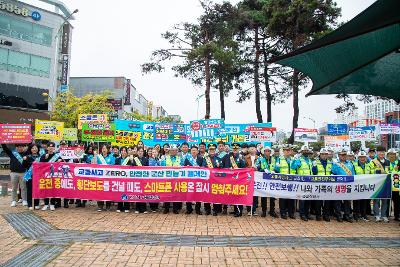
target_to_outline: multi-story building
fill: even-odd
[[[365,117],[369,119],[375,119],[383,121],[385,120],[385,114],[389,112],[393,112],[400,111],[400,105],[396,104],[397,103],[393,100],[388,100],[376,99],[371,103],[370,103],[365,106]]]
[[[69,67],[71,47],[72,25],[68,22],[78,10],[71,13],[65,5],[60,1],[45,0],[41,1],[29,1],[39,4],[46,2],[46,8],[13,0],[2,0],[0,4],[0,123],[18,123],[30,122],[37,118],[44,118],[48,116],[47,111],[52,108],[49,99],[54,99],[58,91],[67,90],[69,80]]]
[[[71,90],[76,96],[81,97],[89,93],[101,93],[105,91],[110,91],[113,97],[109,100],[118,114],[118,118],[123,118],[123,112],[137,112],[143,115],[151,115],[154,117],[160,117],[167,113],[162,106],[153,105],[153,102],[149,101],[141,94],[137,90],[132,84],[130,79],[123,77],[71,77],[70,80]]]

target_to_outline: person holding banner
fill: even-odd
[[[4,151],[10,158],[10,176],[12,187],[12,198],[11,207],[16,207],[18,199],[17,194],[18,186],[21,190],[22,206],[27,206],[28,204],[27,200],[26,183],[23,177],[25,173],[26,169],[23,164],[23,157],[27,156],[26,148],[26,144],[15,144],[16,149],[13,151],[10,150],[7,145],[3,144],[2,143],[2,147]]]
[[[137,167],[145,166],[149,166],[149,162],[147,158],[145,157],[144,156],[144,148],[143,146],[139,146],[137,151],[138,155],[138,156],[133,158],[132,165],[133,166],[139,166]],[[136,214],[141,213],[147,213],[146,207],[146,203],[142,202],[137,202],[136,204],[136,208],[135,212]]]
[[[256,166],[258,171],[263,172],[270,173],[273,169],[271,153],[271,148],[268,146],[266,146],[263,151],[262,156],[257,159],[257,161]],[[267,209],[267,197],[261,197],[261,204],[262,212],[261,217],[266,217]],[[270,215],[273,217],[277,217],[275,211],[270,209]],[[253,213],[257,211],[253,209]]]
[[[101,148],[101,154],[98,154],[96,150],[94,152],[94,156],[91,163],[96,164],[111,165],[115,165],[115,158],[110,152],[110,147],[106,145],[102,145]],[[98,208],[97,211],[100,212],[105,209],[104,208],[104,201],[97,201]],[[106,210],[110,210],[111,208],[111,203],[110,201],[106,201]]]
[[[190,154],[189,151],[189,146],[187,142],[183,142],[181,146],[180,145],[181,151],[179,154],[180,158],[181,157],[184,161],[189,154]]]
[[[159,154],[159,150],[155,149],[152,149],[152,153],[149,157],[149,166],[160,166],[161,162],[160,164]],[[152,202],[148,205],[150,205],[150,208],[153,213],[157,212],[158,206],[159,208],[159,203]]]
[[[396,150],[392,148],[393,149],[389,149],[387,153],[387,157],[390,162],[390,166],[389,171],[392,175],[395,174],[399,174],[400,167],[400,163],[398,159],[397,158],[397,154]],[[394,220],[396,221],[400,221],[400,194],[399,189],[393,186],[392,189],[392,199],[394,211]]]
[[[274,171],[281,174],[290,174],[290,168],[292,160],[291,155],[291,147],[286,145],[283,149],[283,156],[280,156],[276,161],[275,168],[274,166]],[[279,201],[280,215],[282,219],[287,219],[288,217],[292,219],[295,219],[295,200],[293,199],[281,199],[280,197]]]
[[[56,147],[54,142],[49,142],[48,145],[47,150],[47,154],[45,154],[41,156],[39,161],[42,162],[50,162],[54,163],[57,162],[61,162],[63,161],[61,157],[58,153],[55,152]],[[45,204],[42,209],[42,211],[46,211],[50,208],[51,212],[55,210],[56,204],[60,204],[61,206],[61,199],[59,200],[58,198],[54,198],[48,199],[50,198],[45,198],[44,200],[44,204]],[[51,170],[50,175],[53,176],[55,172],[54,167]]]
[[[163,160],[165,160],[166,156],[168,156],[170,152],[170,145],[167,143],[165,143],[162,148],[160,152],[161,158]]]
[[[208,146],[208,154],[205,158],[206,167],[211,168],[220,168],[221,166],[220,159],[217,157],[216,152],[216,147],[214,144],[210,143]],[[222,205],[220,204],[213,204],[213,216],[217,216],[219,214],[218,213],[222,212]],[[209,203],[205,203],[204,206],[206,214],[207,215],[209,215],[211,211],[211,204]]]
[[[91,145],[90,145],[86,148],[85,153],[83,157],[83,163],[87,163],[88,164],[92,163],[92,162],[94,155],[94,147]]]
[[[32,204],[32,166],[33,162],[39,162],[40,158],[39,150],[38,146],[34,143],[29,146],[28,151],[28,155],[23,157],[23,164],[27,171],[24,176],[24,178],[26,182],[27,192],[27,196],[28,208],[31,210],[35,209],[36,210],[40,209],[39,203],[39,199],[35,199],[34,202],[34,207]]]
[[[224,156],[222,160],[223,169],[224,168],[230,168],[234,169],[241,168],[245,168],[246,166],[244,161],[239,153],[240,145],[239,143],[233,143],[232,146],[232,152]],[[234,205],[234,217],[238,217],[242,216],[243,206],[241,205]]]
[[[128,155],[127,148],[125,147],[121,147],[120,152],[119,151],[118,154],[120,153],[121,156],[116,158],[115,161],[115,165],[127,166],[132,165],[132,158],[129,156]],[[130,207],[130,202],[118,202],[117,213],[119,213],[122,211],[126,213],[129,213]],[[115,151],[114,154],[115,156]]]
[[[312,171],[314,175],[324,176],[329,175],[331,175],[332,166],[332,162],[328,159],[328,150],[324,148],[321,148],[319,155],[319,157],[313,162],[313,166]],[[321,201],[323,200],[314,200],[315,204],[316,218],[317,221],[321,221],[323,217],[323,221],[329,222],[330,220],[330,212],[333,202],[329,200]]]
[[[362,199],[360,200],[353,200],[353,215],[355,221],[358,221],[360,219],[366,222],[370,221],[367,215],[367,207],[370,206],[370,199]],[[370,164],[368,164],[367,160],[367,156],[366,152],[362,151],[360,151],[358,155],[358,159],[354,164],[356,175],[367,174],[373,174]]]
[[[179,167],[183,166],[183,162],[182,158],[177,155],[178,151],[177,145],[173,144],[170,149],[169,144],[165,144],[163,147],[164,148],[168,147],[168,154],[164,155],[165,157],[161,162],[161,166],[164,166]],[[182,209],[182,203],[180,202],[173,202],[172,207],[173,205],[173,213],[175,214],[179,214],[179,210]],[[171,202],[165,202],[164,205],[164,209],[163,213],[168,215],[169,211]]]
[[[254,144],[250,144],[248,147],[248,149],[249,153],[245,156],[245,159],[246,167],[251,168],[255,168],[253,169],[257,170],[257,163],[258,157],[256,148]],[[247,206],[247,211],[249,216],[252,215],[257,216],[256,210],[258,206],[258,198],[257,196],[253,196],[253,206]],[[252,214],[251,212],[252,209]]]
[[[312,152],[311,151],[307,145],[303,145],[300,150],[301,156],[297,159],[294,160],[291,165],[291,174],[296,174],[300,176],[304,176],[311,175],[312,173],[312,163],[309,157],[309,156]],[[310,200],[301,200],[299,201],[300,209],[300,218],[304,221],[312,220],[313,219],[310,214],[310,210],[311,202]]]
[[[203,157],[199,155],[199,150],[197,146],[193,145],[192,145],[190,150],[190,154],[186,156],[185,160],[183,165],[186,166],[205,167],[206,163]],[[186,214],[191,214],[193,211],[192,203],[190,202],[186,202]],[[195,211],[197,215],[202,215],[201,208],[201,202],[196,202],[195,207]],[[208,215],[210,214],[209,212]]]
[[[389,160],[385,158],[385,148],[381,146],[377,148],[377,157],[371,160],[370,165],[372,170],[374,174],[382,174],[389,173],[390,169],[390,165],[391,165]],[[389,222],[388,217],[387,211],[389,202],[388,199],[374,199],[373,202],[373,210],[376,222],[379,222],[383,220],[385,222]]]
[[[347,149],[343,149],[338,152],[339,161],[334,163],[332,166],[332,174],[335,175],[354,176],[355,174],[355,170],[353,164],[349,161],[347,159]],[[344,213],[342,217],[342,201],[340,200],[335,200],[334,203],[334,207],[335,215],[337,219],[338,222],[343,222],[343,220],[351,223],[353,222],[353,218],[351,216],[351,202],[352,201],[348,200],[343,201]]]
[[[201,142],[198,147],[199,151],[199,157],[200,155],[203,159],[207,154],[206,143],[202,142]]]

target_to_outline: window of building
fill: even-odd
[[[50,73],[51,60],[48,58],[38,56],[6,49],[0,47],[0,69],[21,73],[23,73],[35,76],[49,77]]]
[[[3,35],[27,41],[38,44],[47,46],[51,46],[52,42],[52,29],[41,25],[32,23],[27,21],[8,16],[4,14],[0,14],[0,34]]]

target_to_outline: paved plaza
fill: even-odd
[[[396,221],[387,224],[371,222],[345,223],[291,220],[255,217],[209,216],[164,214],[160,212],[148,214],[105,212],[96,212],[95,204],[91,203],[85,208],[76,208],[72,206],[68,209],[60,208],[53,212],[47,211],[28,211],[20,206],[13,208],[9,207],[10,197],[0,197],[0,204],[0,266],[7,266],[232,266],[342,266],[346,265],[371,266],[400,266],[400,226]]]

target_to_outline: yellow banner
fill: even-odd
[[[79,114],[78,117],[78,129],[82,129],[82,124],[85,123],[104,122],[108,122],[108,119],[107,114]]]
[[[39,120],[35,120],[35,139],[42,140],[52,140],[50,141],[58,140],[62,140],[63,138],[64,122],[53,121]]]
[[[77,128],[64,128],[63,133],[63,140],[68,141],[76,141],[78,140],[77,136],[78,130]]]
[[[112,143],[112,145],[121,146],[132,146],[137,145],[141,138],[141,132],[135,131],[116,130],[116,141]]]

